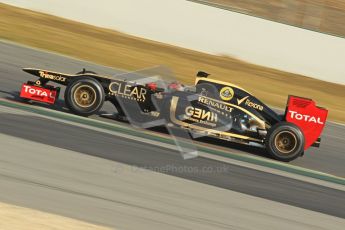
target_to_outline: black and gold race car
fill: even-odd
[[[325,125],[328,111],[315,105],[314,100],[293,96],[289,96],[284,116],[278,114],[247,91],[233,84],[212,79],[204,72],[198,72],[194,86],[186,87],[178,82],[154,81],[131,81],[114,77],[102,76],[90,71],[84,70],[76,74],[67,74],[31,68],[23,68],[24,71],[38,77],[36,81],[29,81],[22,85],[20,97],[26,100],[31,100],[54,104],[59,96],[60,88],[47,84],[53,82],[66,86],[64,97],[65,104],[73,113],[83,116],[88,116],[98,113],[105,101],[110,101],[116,108],[119,117],[125,118],[132,123],[144,127],[149,127],[163,125],[168,125],[182,128],[195,135],[208,136],[230,141],[246,144],[250,144],[266,148],[273,158],[283,161],[290,161],[302,155],[310,146],[319,147],[321,133]]]

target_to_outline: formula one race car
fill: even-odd
[[[204,72],[198,72],[194,86],[186,87],[177,82],[166,83],[163,87],[160,82],[137,83],[139,81],[130,81],[104,76],[85,70],[76,74],[66,74],[31,68],[25,68],[24,71],[38,77],[37,81],[29,81],[21,86],[20,98],[54,104],[59,96],[60,88],[46,84],[52,82],[67,86],[64,95],[65,104],[73,113],[83,116],[89,116],[98,112],[102,108],[104,101],[110,101],[116,108],[120,116],[129,118],[137,124],[141,123],[161,125],[162,120],[171,126],[183,128],[192,134],[199,134],[225,140],[267,148],[268,153],[275,159],[282,161],[290,161],[304,154],[305,150],[312,146],[319,147],[321,133],[325,125],[328,112],[327,110],[316,106],[313,100],[289,95],[285,115],[279,115],[244,89],[232,84],[208,78],[208,74]]]

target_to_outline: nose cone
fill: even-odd
[[[24,68],[22,69],[25,73],[26,72],[30,74],[37,75],[37,74],[39,70],[40,69],[28,68]]]

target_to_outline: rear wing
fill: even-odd
[[[324,128],[328,114],[328,110],[324,108],[316,106],[316,103],[311,99],[294,96],[289,95],[285,115],[286,122],[290,122],[296,125],[300,128],[304,135],[305,141],[305,145],[304,149],[306,150],[311,146],[319,146],[320,142],[320,136]]]

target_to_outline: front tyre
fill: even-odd
[[[100,83],[96,80],[90,77],[82,77],[76,79],[69,84],[66,89],[65,94],[65,103],[68,108],[74,113],[78,115],[85,116],[89,116],[94,114],[98,112],[102,107],[105,99],[105,95],[104,90]]]
[[[304,150],[304,146],[305,140],[302,131],[295,125],[291,123],[287,122],[281,122],[271,127],[267,135],[266,142],[266,149],[274,159],[281,161],[288,162],[293,160],[302,155]]]

